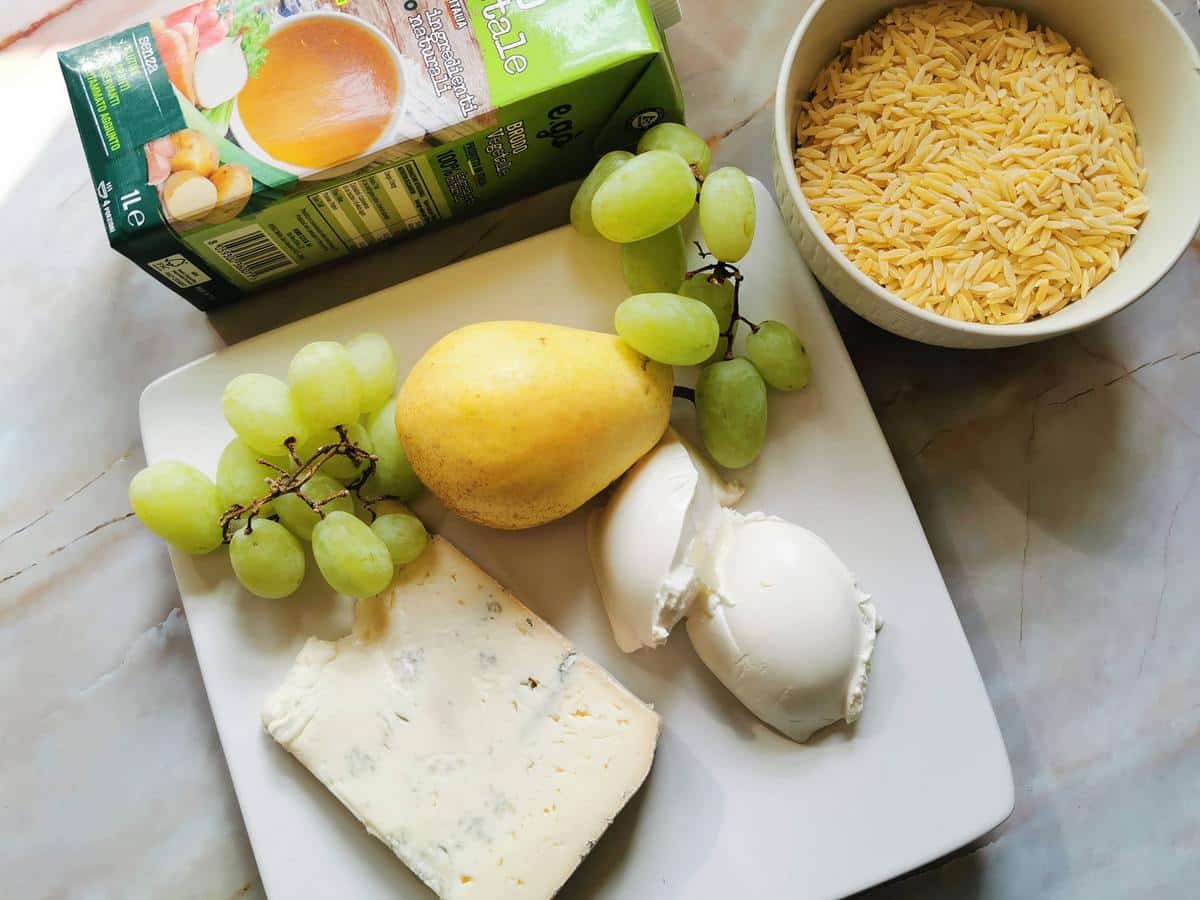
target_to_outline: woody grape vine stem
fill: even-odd
[[[738,323],[743,321],[754,332],[758,331],[760,326],[740,313],[740,289],[744,277],[739,268],[731,264],[717,260],[686,273],[685,280],[702,273],[708,272],[707,282],[717,286],[733,281],[733,294],[732,313],[728,327],[719,334],[719,338],[725,338],[727,342],[723,359],[728,360],[733,358],[733,342]],[[712,256],[698,241],[694,243],[703,260]]]
[[[374,506],[381,501],[395,498],[388,495],[373,497],[363,496],[362,489],[375,471],[379,457],[365,450],[350,439],[344,426],[335,426],[338,441],[322,445],[306,460],[301,460],[296,450],[297,440],[291,436],[283,443],[296,470],[291,473],[264,458],[258,459],[258,463],[277,473],[278,477],[266,478],[267,492],[247,504],[234,504],[224,511],[219,519],[224,543],[231,540],[230,525],[246,516],[245,530],[248,535],[252,533],[254,519],[269,502],[288,494],[295,494],[320,518],[326,517],[324,506],[340,498],[353,495],[374,518]],[[301,490],[325,464],[337,456],[343,456],[362,469],[354,480],[341,489],[318,501],[311,499]]]

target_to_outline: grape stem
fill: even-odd
[[[714,261],[686,273],[685,279],[701,273],[709,273],[707,280],[712,285],[722,285],[729,281],[733,281],[733,292],[732,313],[728,327],[719,334],[719,338],[726,338],[725,360],[733,359],[733,345],[738,323],[743,322],[754,332],[758,331],[760,326],[740,313],[740,288],[744,277],[737,266],[715,259],[697,240],[695,245],[702,259],[712,258]]]
[[[353,495],[370,514],[372,521],[375,517],[374,506],[382,501],[396,498],[389,495],[374,497],[363,496],[362,489],[375,470],[379,457],[356,444],[348,436],[346,426],[335,426],[339,441],[319,446],[307,460],[301,460],[297,452],[297,440],[293,436],[284,441],[284,445],[296,471],[291,472],[261,457],[258,463],[277,473],[279,477],[267,478],[267,493],[247,504],[233,504],[219,518],[224,543],[231,541],[230,525],[246,516],[245,533],[252,534],[254,519],[268,503],[287,494],[295,494],[321,518],[326,517],[324,506],[340,498]],[[316,502],[303,493],[301,488],[313,478],[323,465],[338,456],[344,456],[357,466],[363,466],[358,476],[343,488]]]

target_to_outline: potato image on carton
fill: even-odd
[[[209,178],[217,190],[217,208],[204,219],[207,224],[221,224],[237,217],[245,208],[253,192],[253,181],[248,169],[240,164],[227,164],[218,167]]]
[[[171,138],[175,151],[171,159],[171,171],[191,171],[206,177],[212,174],[217,168],[220,162],[218,152],[215,146],[199,132],[193,129],[186,129],[173,133]]]
[[[221,164],[216,146],[196,129],[184,129],[146,145],[147,183],[159,186],[161,207],[167,220],[177,226],[216,225],[227,223],[242,213],[253,193],[253,179],[247,166],[236,163]]]
[[[188,222],[201,219],[211,213],[217,205],[218,191],[212,181],[194,171],[185,170],[175,172],[167,178],[162,187],[161,194],[163,209],[168,219],[173,222]]]

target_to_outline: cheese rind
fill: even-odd
[[[659,717],[445,540],[435,537],[421,558],[403,570],[388,592],[358,604],[354,633],[334,643],[310,638],[283,683],[263,707],[265,729],[295,756],[374,834],[442,898],[549,898],[559,889],[644,779],[652,762],[659,729]]]

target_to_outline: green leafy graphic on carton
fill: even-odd
[[[205,117],[218,135],[225,135],[229,130],[233,111],[234,101],[231,99],[211,109],[200,110],[201,114]]]
[[[261,4],[255,0],[237,0],[237,2],[224,2],[220,5],[223,11],[230,16],[229,36],[240,38],[242,51],[245,57],[250,78],[255,76],[267,58],[266,42],[271,28],[271,19]]]

